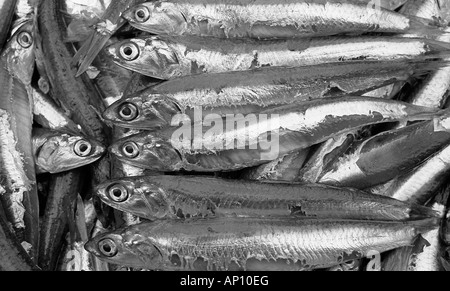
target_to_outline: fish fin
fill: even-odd
[[[91,64],[109,40],[112,35],[107,35],[101,34],[95,31],[91,38],[89,42],[84,43],[81,49],[84,53],[79,59],[78,63],[79,63],[79,68],[77,72],[76,77],[80,76],[85,72],[86,72]],[[74,61],[78,60],[74,56]]]
[[[85,56],[92,41],[94,35],[92,33],[90,36],[80,48],[73,57],[71,63],[71,65],[78,65]]]
[[[429,19],[419,18],[421,17],[407,16],[410,20],[410,24],[409,33],[416,35],[419,35],[426,38],[437,39],[441,39],[441,37],[446,37],[450,36],[450,31],[446,30],[441,27],[434,25],[437,23],[434,21],[430,21]]]
[[[410,207],[410,211],[409,213],[410,219],[416,220],[430,218],[439,218],[439,213],[431,208],[413,203]]]

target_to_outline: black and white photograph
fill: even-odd
[[[0,271],[94,272],[144,272],[156,280],[160,275],[174,287],[275,287],[281,281],[277,274],[295,274],[289,271],[332,272],[450,271],[450,43],[450,0],[0,0]]]

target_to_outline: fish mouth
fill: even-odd
[[[100,252],[96,249],[97,242],[93,240],[90,240],[84,244],[84,249],[88,252],[98,257],[102,257],[101,256]]]

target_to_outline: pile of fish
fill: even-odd
[[[119,270],[274,271],[450,270],[450,214],[450,113],[447,99],[450,89],[450,7],[445,0],[191,0],[4,0],[0,6],[0,270],[91,271]]]

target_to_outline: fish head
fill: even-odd
[[[173,3],[161,1],[152,1],[137,5],[124,12],[122,16],[134,27],[143,31],[144,31],[159,35],[181,35],[187,26],[186,16],[178,9],[176,3]]]
[[[183,161],[181,153],[173,146],[171,141],[163,137],[162,138],[158,132],[147,132],[136,135],[127,137],[114,143],[109,149],[111,153],[123,162],[140,168],[163,172],[178,171]]]
[[[6,59],[7,69],[13,76],[22,81],[23,84],[27,85],[31,84],[31,80],[33,75],[35,60],[35,49],[34,32],[33,21],[27,21],[17,28],[10,40],[8,42],[2,54],[2,59]]]
[[[179,61],[176,53],[166,42],[156,37],[149,38],[135,38],[113,44],[106,48],[106,53],[116,64],[125,68],[145,75],[151,77],[159,79],[170,79],[174,77],[175,71],[179,66]]]
[[[131,178],[125,178],[114,181],[107,182],[100,185],[96,188],[96,193],[104,203],[116,209],[133,214],[134,215],[151,220],[160,219],[165,217],[169,210],[169,205],[163,190],[156,185],[148,181],[143,177],[135,177]]]
[[[96,141],[91,139],[87,139],[81,136],[74,136],[67,134],[61,134],[49,137],[46,141],[40,148],[36,155],[36,163],[40,171],[41,172],[58,173],[81,167],[87,165],[96,161],[105,153],[106,149],[103,145]]]
[[[170,125],[174,116],[181,113],[180,105],[174,99],[159,93],[155,93],[151,90],[146,90],[113,103],[104,113],[102,118],[122,127],[147,130],[164,127]]]
[[[147,268],[145,262],[141,259],[141,255],[131,246],[125,241],[121,232],[117,231],[118,232],[101,234],[93,238],[84,245],[85,250],[94,255],[103,261],[114,264],[124,265],[139,268]],[[150,248],[149,251],[148,256],[157,258],[162,256],[156,248],[152,252]]]

